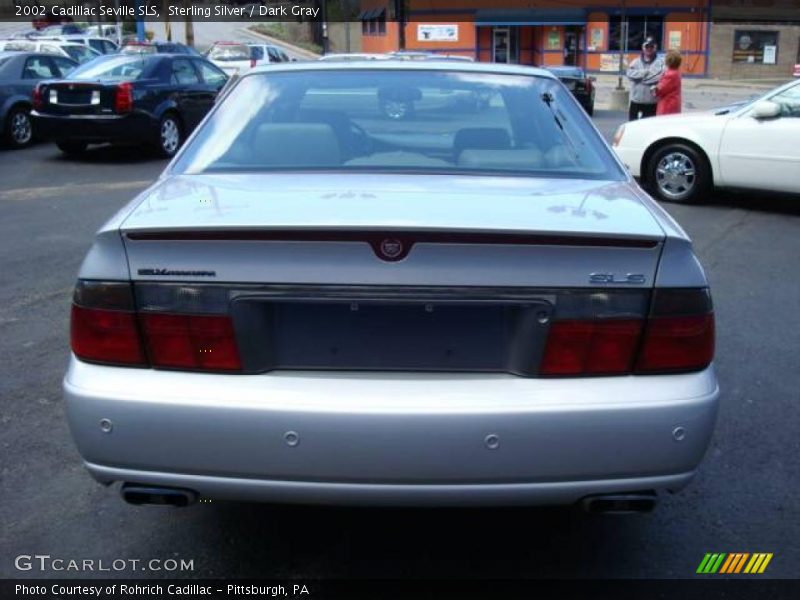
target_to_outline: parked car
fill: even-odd
[[[272,63],[291,62],[290,58],[282,48],[274,45],[248,42],[247,45],[250,49],[250,56],[257,61],[259,66],[264,63],[268,64]]]
[[[72,309],[72,355],[63,387],[71,432],[88,469],[100,483],[123,482],[122,495],[129,502],[187,505],[201,498],[334,504],[525,505],[583,502],[589,510],[648,510],[661,490],[677,491],[691,480],[713,434],[719,392],[712,364],[714,318],[706,279],[684,231],[635,183],[563,84],[545,70],[500,64],[412,61],[329,63],[315,61],[255,69],[241,77],[157,181],[102,227],[80,271]],[[401,127],[379,115],[379,89],[419,89],[423,101]],[[442,90],[468,95],[488,86],[503,101],[480,113],[440,105]]]
[[[757,189],[777,192],[800,193],[800,121],[800,81],[792,81],[765,94],[756,100],[721,110],[664,116],[626,123],[618,129],[614,138],[614,149],[633,175],[641,180],[659,200],[689,203],[701,201],[712,187]]]
[[[594,112],[596,90],[594,84],[595,78],[588,75],[581,67],[567,66],[554,66],[547,69],[555,74],[559,79],[576,98],[587,113],[592,116]]]
[[[250,47],[246,43],[230,42],[215,42],[206,53],[205,57],[228,75],[232,75],[242,73],[262,63],[270,61],[266,58],[257,59],[252,55]]]
[[[83,31],[84,35],[90,36],[107,38],[116,42],[120,35],[120,31],[116,25],[108,24],[104,24],[100,25],[95,25],[89,26]]]
[[[418,60],[453,61],[474,62],[473,58],[468,56],[448,54],[435,52],[421,51],[395,51],[388,53],[389,58],[400,60]]]
[[[230,42],[215,42],[205,54],[206,58],[228,74],[233,75],[238,73],[242,74],[255,67],[275,63],[287,62],[291,60],[282,49],[269,44]]]
[[[32,105],[32,94],[36,84],[43,79],[56,79],[66,76],[79,64],[74,60],[64,57],[47,54],[18,52],[10,53],[0,52],[0,135],[7,145],[17,149],[30,144],[34,137],[34,130],[30,113]]]
[[[80,26],[74,23],[65,20],[58,24],[52,24],[45,27],[37,28],[37,35],[44,36],[56,36],[74,34],[81,34],[85,32]]]
[[[337,61],[335,62],[348,61],[375,60],[390,60],[390,55],[383,53],[330,53],[322,56],[317,60],[326,62]]]
[[[191,47],[184,44],[173,42],[163,42],[159,41],[153,42],[126,41],[118,51],[122,54],[182,54],[199,57],[202,55]]]
[[[68,154],[81,154],[89,144],[102,143],[151,145],[165,158],[174,155],[186,137],[202,119],[214,103],[215,96],[224,85],[228,76],[203,58],[180,55],[134,55],[109,55],[76,70],[63,82],[43,82],[36,89],[33,118],[46,138],[54,141],[61,150]]]
[[[82,44],[72,43],[49,39],[34,39],[20,39],[0,40],[0,52],[10,52],[14,51],[46,53],[56,55],[68,57],[80,63],[88,62],[101,55],[100,53]]]
[[[96,37],[84,35],[65,35],[52,38],[47,38],[57,41],[66,42],[74,44],[81,44],[89,47],[101,54],[111,54],[119,52],[118,46],[112,41],[104,37]]]

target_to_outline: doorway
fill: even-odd
[[[581,38],[581,28],[573,26],[565,28],[564,37],[564,65],[571,66],[575,66],[579,64],[579,55],[580,51],[579,42]]]
[[[493,30],[492,58],[493,62],[516,64],[519,60],[519,36],[517,27],[495,27]]]

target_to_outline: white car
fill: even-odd
[[[87,35],[72,34],[50,38],[48,40],[59,42],[63,42],[75,44],[81,44],[89,47],[101,54],[112,54],[119,51],[117,44],[110,40],[104,37],[99,37]]]
[[[289,62],[289,57],[279,48],[267,44],[228,42],[215,42],[206,54],[206,58],[229,75],[242,74],[256,67],[274,63]]]
[[[87,27],[84,31],[85,35],[90,36],[97,36],[113,40],[117,40],[121,32],[116,25],[102,24],[104,25],[96,25]]]
[[[69,57],[81,64],[102,55],[99,52],[85,45],[77,43],[70,43],[57,40],[19,39],[12,39],[10,40],[0,40],[0,52],[6,51],[7,52],[17,51],[30,52],[38,52]]]
[[[800,81],[793,81],[771,91],[751,102],[714,111],[674,115],[644,119],[624,124],[616,132],[613,143],[614,149],[633,176],[638,178],[659,200],[686,203],[697,202],[712,187],[746,188],[800,194]]]

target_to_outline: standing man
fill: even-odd
[[[639,57],[632,61],[627,70],[627,76],[631,83],[631,88],[629,114],[629,120],[656,116],[657,100],[654,90],[665,70],[665,66],[663,60],[657,56],[657,45],[654,38],[647,37],[642,46],[642,52]]]

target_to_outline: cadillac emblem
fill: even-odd
[[[380,249],[381,257],[388,260],[397,259],[403,252],[404,248],[402,242],[396,239],[390,239],[384,239],[380,244]]]

